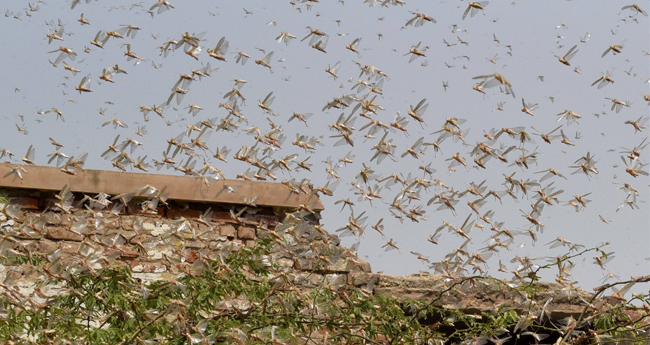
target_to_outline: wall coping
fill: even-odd
[[[156,174],[150,174],[86,169],[75,171],[75,176],[61,172],[59,168],[42,166],[21,165],[6,163],[0,163],[0,188],[45,190],[50,191],[59,191],[66,185],[74,192],[91,194],[106,193],[112,195],[135,192],[140,188],[149,185],[160,190],[166,186],[166,191],[169,195],[169,200],[174,200],[186,202],[235,204],[246,204],[244,198],[251,200],[256,197],[255,204],[262,207],[296,208],[304,204],[314,211],[320,211],[325,208],[317,195],[311,192],[307,194],[302,193],[298,194],[290,192],[289,187],[282,183],[234,180],[216,180],[207,185],[202,180],[193,177]],[[13,174],[6,175],[16,166],[24,168],[27,172],[22,179],[15,178]],[[225,192],[218,193],[227,187],[232,187],[237,190],[231,193]]]

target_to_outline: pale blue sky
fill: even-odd
[[[330,1],[292,6],[288,1],[171,1],[176,8],[152,17],[144,11],[156,2],[149,0],[129,11],[132,2],[112,1],[112,6],[125,5],[125,9],[110,10],[105,2],[80,3],[73,11],[68,3],[50,1],[29,17],[25,16],[26,1],[3,2],[8,15],[0,18],[0,27],[5,36],[0,58],[5,65],[0,93],[2,100],[0,147],[15,152],[17,163],[32,143],[37,149],[36,162],[44,166],[52,149],[48,136],[67,146],[61,150],[70,156],[89,151],[88,169],[113,169],[100,155],[118,134],[144,143],[133,155],[161,159],[168,140],[198,121],[228,115],[219,105],[237,77],[249,81],[241,90],[247,100],[241,112],[264,132],[269,130],[266,116],[255,104],[273,90],[274,123],[281,125],[288,140],[272,159],[298,152],[300,161],[310,156],[314,173],[294,172],[291,176],[277,172],[279,179],[310,178],[317,187],[327,183],[324,160],[341,158],[350,150],[356,155],[355,162],[337,169],[343,180],[333,197],[324,197],[323,225],[331,232],[345,225],[350,212],[333,203],[346,197],[356,202],[355,215],[367,211],[366,231],[358,253],[371,264],[374,270],[394,274],[408,274],[428,269],[408,251],[420,252],[436,262],[464,241],[457,235],[444,231],[437,246],[425,241],[444,220],[458,227],[472,210],[465,204],[475,198],[463,197],[457,205],[458,216],[425,204],[440,188],[422,191],[422,203],[412,203],[409,209],[422,204],[428,220],[415,223],[407,220],[402,224],[389,215],[389,204],[400,189],[396,186],[380,191],[385,201],[358,201],[349,184],[365,162],[384,177],[393,173],[422,177],[418,166],[432,163],[435,178],[460,191],[485,179],[488,189],[503,190],[504,174],[523,179],[540,179],[539,171],[553,167],[569,178],[545,181],[566,192],[558,196],[561,203],[545,208],[539,220],[546,225],[535,246],[527,236],[517,236],[509,251],[503,250],[488,261],[494,275],[500,259],[511,271],[517,267],[508,261],[515,256],[561,256],[567,249],[543,246],[559,236],[591,248],[606,240],[612,242],[604,251],[616,251],[616,258],[606,267],[623,278],[649,273],[649,248],[648,177],[630,177],[622,166],[620,150],[637,146],[647,135],[647,129],[637,133],[626,121],[648,115],[647,95],[649,36],[648,17],[621,10],[627,1],[491,1],[483,13],[461,20],[467,1],[407,1],[405,6],[371,7],[361,1]],[[390,77],[375,102],[386,109],[373,117],[390,124],[398,110],[403,115],[424,97],[430,105],[424,115],[427,126],[422,129],[413,119],[408,125],[409,137],[400,132],[390,133],[399,156],[421,136],[431,143],[447,117],[468,119],[461,127],[470,130],[465,145],[448,139],[441,144],[441,153],[429,149],[420,161],[408,156],[397,161],[369,162],[375,140],[364,142],[362,127],[368,120],[357,118],[353,146],[333,147],[335,133],[326,129],[344,111],[347,117],[351,109],[320,111],[327,102],[350,91],[359,78],[359,68],[353,61],[378,67]],[[528,133],[551,130],[559,125],[576,146],[570,147],[555,141],[549,146],[537,136],[523,147],[540,152],[537,163],[527,170],[490,160],[486,170],[457,167],[457,172],[448,173],[446,159],[458,152],[471,163],[470,150],[492,128],[525,126]],[[145,124],[138,107],[164,103],[180,73],[188,73],[208,62],[219,71],[193,84],[177,110],[167,109],[164,120],[152,113]],[[534,192],[516,202],[506,196],[502,206],[491,198],[481,211],[495,210],[494,221],[504,221],[506,229],[525,230],[529,224],[518,210],[530,210]],[[163,58],[156,49],[168,39],[180,39],[184,32],[196,33],[207,31],[198,63],[179,49]],[[499,72],[508,78],[518,98],[499,93],[498,88],[486,89],[486,97],[473,90],[473,77]],[[576,261],[575,277],[585,288],[596,286],[603,273],[590,254]],[[136,38],[110,39],[102,50],[88,43],[99,30],[117,30],[123,23],[142,27]],[[243,145],[253,146],[255,140],[242,132],[213,134],[208,143],[212,149],[226,145],[235,152]],[[79,53],[75,61],[65,61],[82,72],[77,74],[49,65],[58,55],[47,53],[62,45]],[[299,41],[308,33],[307,25],[330,34],[326,55]],[[598,176],[571,175],[570,165],[588,152],[596,156]],[[291,144],[297,133],[323,137],[325,146],[310,154]],[[627,208],[614,212],[627,195],[616,187],[629,182],[639,191],[638,210]],[[227,63],[211,59],[205,50],[214,47],[223,35],[230,43]],[[211,163],[233,178],[249,166],[230,157],[228,166],[212,158]],[[470,252],[478,252],[492,234],[488,227],[472,230]],[[96,82],[102,70],[117,63],[129,73],[114,76],[114,84]],[[65,41],[48,43],[45,36],[55,28],[44,23],[60,20],[65,26]],[[590,193],[591,203],[579,214],[566,204],[575,195]],[[404,27],[413,12],[425,13],[438,21],[418,27]],[[408,49],[419,42],[429,47],[425,56],[409,63]],[[89,73],[93,76],[92,93],[80,95],[73,88]],[[273,52],[273,73],[251,61],[266,56],[258,48]],[[569,109],[583,116],[576,125],[557,120],[557,114]],[[131,50],[146,60],[136,66],[126,60],[122,43],[131,43]],[[579,50],[568,66],[561,65],[553,55],[563,55],[575,44]],[[608,70],[616,82],[600,89],[589,86]],[[600,57],[606,47],[628,40],[621,54]],[[631,102],[619,113],[610,111],[611,103],[605,96]],[[522,97],[529,103],[539,103],[533,117],[520,112]],[[297,121],[286,123],[293,112],[314,114],[305,125]],[[299,37],[287,45],[273,41],[283,30]],[[37,109],[59,108],[64,113],[65,123],[52,114],[37,115]],[[324,70],[340,60],[339,79],[334,81]],[[384,217],[386,240],[369,227]],[[101,125],[113,117],[130,126],[126,130]],[[253,57],[244,66],[234,63],[237,50]],[[361,57],[344,48],[358,37],[363,38],[358,46]],[[205,108],[195,118],[187,114],[188,103]],[[380,249],[391,237],[402,253]],[[519,144],[504,134],[495,146]],[[138,125],[146,125],[149,133],[142,138],[135,136]],[[91,24],[82,26],[76,20],[82,12]],[[18,132],[15,125],[27,128],[28,136]],[[493,112],[499,102],[506,102],[502,111]],[[508,156],[512,163],[519,154],[516,150]],[[345,237],[344,243],[349,246],[357,240]],[[640,161],[649,162],[647,149]],[[442,39],[456,45],[447,48]],[[498,54],[496,64],[487,61]],[[544,277],[553,280],[554,270]],[[589,32],[587,43],[579,42]],[[612,222],[602,223],[599,215]]]

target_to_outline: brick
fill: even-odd
[[[122,258],[133,259],[137,258],[141,255],[138,252],[131,249],[127,247],[123,247],[120,253],[120,257]]]
[[[277,216],[273,215],[256,214],[254,215],[247,215],[246,218],[247,221],[250,221],[256,225],[261,225],[259,224],[265,223],[268,227],[272,228],[276,226],[278,223],[282,221],[282,219]]]
[[[84,236],[77,234],[62,227],[49,227],[46,234],[46,238],[57,240],[74,241],[82,241],[84,238]]]
[[[253,227],[247,226],[239,226],[238,229],[237,234],[238,238],[245,240],[251,240],[256,238],[256,234],[255,230],[257,230]]]
[[[35,241],[26,241],[25,245],[28,250],[32,253],[38,253],[47,254],[54,251],[59,247],[57,242],[42,239]]]
[[[133,237],[129,240],[130,243],[135,244],[141,243],[150,239],[154,237],[153,236],[146,234],[141,234]]]
[[[13,204],[18,204],[22,206],[22,209],[29,210],[40,210],[39,199],[30,197],[13,197],[11,198],[10,199],[10,203]]]
[[[214,211],[212,217],[211,221],[218,222],[230,223],[234,222],[229,212],[224,212]]]
[[[79,243],[73,242],[58,242],[60,248],[63,254],[76,254],[79,248]],[[68,256],[66,255],[62,255],[62,257],[64,256]]]
[[[74,221],[73,219],[74,215],[61,212],[57,212],[53,218],[56,218],[55,222],[58,222],[58,224],[69,224]]]
[[[186,219],[195,219],[199,218],[199,217],[202,212],[197,210],[191,209],[190,209],[171,208],[167,210],[167,217],[171,219],[174,219],[182,217]]]
[[[230,238],[234,238],[237,234],[237,232],[234,226],[225,224],[219,226],[219,232],[221,236],[226,236]]]
[[[185,262],[190,263],[190,264],[194,262],[199,258],[199,254],[197,251],[193,250],[191,250],[185,257]]]
[[[103,225],[107,228],[113,229],[118,228],[121,226],[119,217],[114,217],[116,216],[109,218],[104,218]]]
[[[29,233],[27,233],[24,231],[19,231],[19,229],[17,226],[16,228],[8,226],[3,228],[3,231],[11,236],[16,239],[21,240],[34,240],[39,239],[41,238],[41,234],[30,229],[28,229]]]
[[[62,224],[62,221],[61,214],[53,212],[47,211],[49,212],[45,213],[50,215],[43,218],[45,219],[47,225],[58,225]]]
[[[199,224],[197,232],[198,233],[200,234],[200,238],[206,241],[209,241],[216,240],[219,238],[224,238],[220,234],[219,230],[219,226],[214,226],[211,228],[209,228],[204,225]]]
[[[167,266],[160,262],[148,262],[132,261],[128,263],[133,273],[162,273],[167,271]]]

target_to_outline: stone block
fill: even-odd
[[[330,234],[329,237],[329,242],[332,243],[337,246],[340,245],[340,238],[335,234]]]
[[[17,204],[22,206],[22,209],[27,210],[40,210],[39,199],[30,197],[11,197],[10,199],[10,203],[13,204]]]
[[[238,228],[237,235],[239,239],[248,240],[252,240],[256,238],[256,236],[255,227],[245,226],[239,226]]]
[[[288,269],[294,267],[294,261],[290,259],[286,258],[281,258],[277,260],[276,259],[276,264],[277,264],[282,268]]]
[[[294,283],[302,287],[312,287],[322,286],[325,279],[323,275],[313,273],[299,273],[295,275]]]
[[[120,253],[120,257],[124,259],[124,258],[129,259],[135,259],[139,257],[140,255],[138,252],[128,247],[122,247],[124,248],[119,248],[121,249]]]
[[[171,229],[169,225],[162,222],[158,222],[154,223],[145,222],[143,225],[144,232],[148,232],[152,235],[154,236],[158,236],[169,233]]]
[[[221,236],[225,236],[229,238],[234,238],[237,234],[237,232],[234,226],[227,224],[223,224],[219,226],[219,232]]]
[[[168,219],[175,219],[183,217],[184,218],[189,220],[190,219],[198,219],[202,212],[197,210],[191,209],[182,209],[174,207],[167,210],[166,214]]]
[[[124,215],[120,217],[120,227],[124,230],[133,230],[133,222],[137,219],[135,218],[137,217]]]
[[[231,241],[232,245],[232,247],[233,251],[237,251],[243,249],[244,247],[243,241],[236,239],[235,239]]]
[[[217,240],[211,241],[208,243],[208,248],[212,250],[219,249],[223,246],[228,242],[228,238],[226,237],[219,237],[221,238],[217,238]]]
[[[229,212],[224,212],[214,211],[212,217],[212,221],[214,222],[233,223],[234,221]]]
[[[348,275],[348,283],[356,287],[367,287],[365,286],[371,287],[379,281],[379,275],[370,273],[362,272],[364,273],[356,273]]]
[[[81,243],[64,241],[62,242],[58,242],[59,248],[61,249],[62,253],[63,254],[76,254],[79,248],[80,244]],[[68,256],[70,255],[65,255]]]
[[[38,240],[36,241],[24,241],[23,244],[31,253],[36,253],[47,254],[54,251],[58,248],[58,243],[53,241],[45,240]]]
[[[81,241],[85,238],[81,235],[70,231],[63,227],[55,226],[57,227],[50,227],[47,229],[46,238],[55,240],[74,241]]]
[[[194,262],[199,258],[199,254],[197,251],[193,250],[191,250],[185,257],[185,262],[190,263],[190,264]]]
[[[162,273],[167,271],[167,266],[160,262],[150,262],[130,261],[129,265],[133,273]]]
[[[129,240],[134,237],[138,235],[135,231],[129,230],[123,230],[118,233],[124,238],[127,240]]]
[[[106,228],[113,229],[119,228],[121,225],[120,218],[114,216],[109,218],[104,218],[103,224]]]
[[[135,244],[142,243],[143,241],[147,242],[145,241],[149,240],[153,238],[153,236],[146,234],[142,234],[132,237],[129,241],[130,243]]]
[[[190,248],[198,249],[202,249],[206,247],[206,245],[204,242],[196,240],[185,240],[185,247]]]

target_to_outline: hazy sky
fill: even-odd
[[[558,204],[546,206],[538,220],[545,225],[535,244],[529,235],[516,236],[509,248],[489,258],[490,273],[502,278],[513,276],[497,272],[499,260],[512,272],[518,265],[509,261],[516,255],[534,257],[563,255],[570,248],[544,245],[560,237],[590,248],[609,240],[605,252],[617,252],[605,271],[593,264],[593,251],[575,261],[574,278],[585,288],[593,287],[609,271],[622,277],[649,274],[650,248],[647,175],[634,178],[626,173],[620,152],[642,144],[648,129],[639,132],[624,122],[647,116],[649,34],[648,17],[621,8],[627,1],[491,1],[482,12],[462,20],[468,1],[408,1],[402,6],[355,0],[292,4],[288,1],[172,1],[175,8],[153,16],[145,12],[156,2],[149,0],[131,9],[132,2],[81,1],[73,10],[69,1],[34,4],[40,10],[30,12],[25,1],[4,1],[6,14],[0,21],[5,47],[0,53],[3,69],[0,147],[16,153],[11,161],[17,163],[32,143],[36,149],[36,163],[45,166],[53,149],[48,136],[65,145],[61,151],[73,157],[88,151],[87,169],[115,169],[100,156],[118,134],[144,143],[131,156],[160,160],[169,140],[200,120],[227,117],[228,111],[218,106],[237,78],[248,80],[241,90],[247,102],[238,104],[250,124],[240,123],[236,132],[217,131],[208,139],[210,149],[226,146],[232,150],[227,165],[196,148],[196,152],[232,179],[251,166],[231,158],[242,145],[253,146],[256,139],[240,130],[255,125],[264,133],[270,131],[267,117],[282,128],[287,140],[266,162],[297,153],[299,162],[310,156],[313,171],[274,172],[280,180],[309,178],[318,187],[328,182],[325,160],[331,156],[335,162],[351,151],[355,162],[336,169],[342,180],[333,197],[324,196],[323,225],[331,232],[346,225],[351,211],[333,203],[346,197],[355,202],[354,213],[368,215],[359,253],[375,270],[397,275],[432,269],[408,252],[416,251],[437,262],[465,241],[457,234],[444,230],[435,246],[426,240],[445,220],[458,228],[472,211],[466,203],[477,198],[468,193],[459,199],[456,214],[425,203],[444,188],[432,187],[404,209],[422,207],[426,220],[401,222],[390,215],[390,204],[402,187],[398,185],[380,190],[383,200],[359,201],[352,184],[364,163],[384,178],[390,174],[424,176],[419,166],[429,164],[437,171],[433,177],[460,192],[484,180],[488,190],[505,191],[504,176],[516,172],[513,178],[539,180],[545,173],[536,173],[553,167],[568,179],[555,177],[540,184],[562,190]],[[361,71],[356,63],[378,67],[386,74],[382,93],[373,101],[384,109],[371,117],[390,124],[398,111],[403,115],[425,97],[429,106],[423,116],[423,127],[410,118],[407,135],[399,131],[390,132],[397,160],[370,161],[383,130],[375,134],[376,139],[363,140],[369,130],[359,131],[369,121],[355,113],[354,146],[335,146],[337,132],[327,129],[343,112],[347,118],[353,108],[320,110],[335,97],[352,93]],[[475,166],[470,152],[489,130],[522,126],[534,139],[522,146],[527,154],[538,152],[538,160],[527,169],[512,164],[522,151],[512,150],[507,164],[492,158],[483,170]],[[530,212],[537,186],[525,195],[516,189],[517,201],[504,195],[502,205],[491,196],[479,211],[494,210],[493,222],[505,222],[506,229],[526,231],[531,226],[519,210]],[[180,106],[174,99],[162,118],[151,112],[146,123],[138,107],[165,103],[178,77],[209,62],[218,71],[192,83]],[[448,138],[440,144],[440,153],[430,147],[418,159],[399,156],[423,135],[425,142],[434,142],[447,117],[464,119],[465,143]],[[179,49],[160,57],[158,48],[168,39],[180,40],[183,33],[205,33],[198,62]],[[127,23],[142,28],[135,38],[109,39],[103,50],[89,44],[99,30],[116,30]],[[487,88],[485,96],[471,88],[479,82],[472,77],[497,73],[506,76],[517,98],[500,92],[499,87]],[[468,252],[480,253],[493,233],[489,225],[471,230]],[[49,53],[62,45],[78,53],[76,59],[63,61],[82,72],[75,74],[50,64],[60,53]],[[307,25],[330,35],[325,54],[309,46]],[[574,174],[573,164],[588,152],[595,157],[597,175]],[[575,146],[541,140],[532,127],[547,134],[559,125]],[[311,153],[291,144],[297,134],[320,137],[323,144]],[[226,62],[217,61],[206,54],[223,36],[230,42]],[[629,194],[618,188],[628,182],[638,190],[637,211],[627,206],[615,212]],[[129,73],[112,76],[115,83],[98,82],[102,69],[116,64]],[[270,92],[274,92],[274,118],[255,105]],[[590,203],[578,213],[568,203],[575,195],[589,194]],[[74,89],[85,75],[92,75],[91,93],[78,94]],[[448,170],[450,157],[457,152],[468,161],[468,169],[457,165],[454,172]],[[438,21],[404,27],[417,11]],[[498,149],[521,143],[504,133],[492,147]],[[60,21],[64,28],[63,41],[48,42],[46,35],[55,31]],[[554,55],[562,56],[575,44],[578,51],[566,67]],[[590,85],[608,71],[615,83],[599,88]],[[137,65],[126,59],[124,42],[144,60]],[[567,109],[582,116],[575,124],[557,118]],[[426,55],[409,62],[408,50],[418,43]],[[254,63],[273,50],[272,71]],[[299,121],[287,122],[293,113],[313,113],[306,125]],[[609,46],[626,41],[620,54],[601,56]],[[607,97],[630,103],[618,113],[610,110],[612,103]],[[298,36],[287,45],[275,41],[282,31]],[[522,112],[522,99],[538,106],[531,116]],[[381,248],[391,237],[401,250],[386,252]],[[370,227],[383,217],[385,239]],[[252,56],[244,66],[235,61],[238,50]],[[362,38],[357,47],[361,56],[344,48],[356,38]],[[336,81],[325,69],[341,61]],[[128,128],[101,125],[112,118],[122,121]],[[54,107],[62,111],[65,123],[53,113],[37,114]],[[204,109],[193,117],[186,108],[193,103]],[[145,125],[149,133],[142,137],[136,136],[137,127]],[[346,237],[343,244],[352,245],[359,237]],[[82,25],[77,20],[82,13],[91,25]],[[643,150],[639,161],[648,162],[648,150]],[[549,270],[544,279],[552,280],[556,270]],[[176,174],[180,172],[163,169],[157,173]],[[363,99],[369,88],[355,95]],[[175,159],[184,162],[187,156],[180,154]],[[26,129],[28,135],[18,131],[16,125]],[[493,111],[504,101],[503,111]]]

